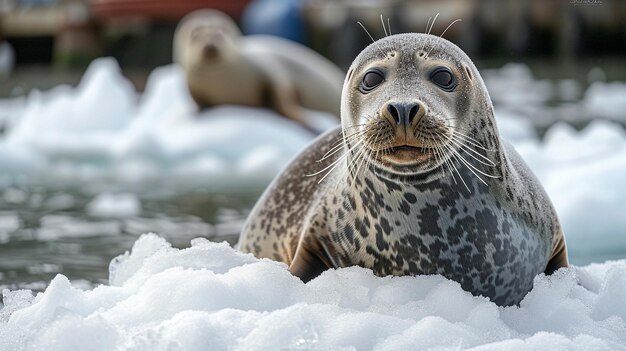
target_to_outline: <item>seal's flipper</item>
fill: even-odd
[[[549,261],[545,270],[545,274],[549,275],[553,273],[557,270],[564,267],[569,267],[569,265],[566,246],[564,237],[561,233],[553,249],[552,255]]]
[[[324,271],[332,267],[324,251],[319,244],[312,243],[313,239],[305,239],[301,241],[297,249],[295,256],[288,269],[289,272],[301,279],[305,283],[313,279],[318,276]]]

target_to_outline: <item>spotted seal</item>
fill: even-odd
[[[440,274],[459,283],[466,290],[476,295],[482,295],[501,305],[518,304],[532,287],[534,277],[541,273],[549,274],[568,263],[564,237],[555,210],[541,185],[516,151],[499,136],[489,95],[476,67],[463,51],[447,40],[432,35],[411,33],[388,36],[370,45],[359,54],[349,69],[342,92],[341,127],[322,135],[296,157],[267,189],[253,209],[241,233],[239,245],[240,250],[287,263],[291,272],[306,282],[329,268],[356,265],[372,269],[376,275],[407,275]]]
[[[173,46],[174,62],[178,63],[184,70],[189,91],[195,102],[202,108],[225,104],[230,104],[272,108],[279,114],[296,121],[311,129],[315,129],[315,123],[305,109],[320,110],[339,117],[341,89],[344,73],[331,62],[312,50],[299,44],[281,38],[263,35],[243,36],[236,24],[230,17],[218,10],[196,10],[182,19],[175,33]]]

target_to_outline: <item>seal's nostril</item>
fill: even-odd
[[[419,111],[419,104],[412,104],[412,106],[410,105],[406,107],[409,107],[408,120],[408,124],[410,124],[412,123],[414,118],[417,114]]]
[[[401,115],[403,114],[399,110],[399,107],[402,111],[402,107],[401,105],[395,106],[397,105],[393,103],[389,103],[387,107],[388,111],[390,114],[398,124],[402,124],[402,119]]]

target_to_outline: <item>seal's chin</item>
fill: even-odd
[[[402,165],[408,165],[418,163],[426,162],[434,158],[434,151],[432,148],[422,147],[418,147],[407,145],[401,145],[388,148],[382,151],[382,160],[393,164]]]

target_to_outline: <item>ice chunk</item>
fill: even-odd
[[[86,205],[86,211],[88,215],[99,217],[131,217],[139,215],[141,212],[141,203],[137,195],[130,193],[112,193],[106,192],[98,195],[92,201]]]
[[[0,313],[0,350],[44,348],[56,350],[77,349],[119,349],[150,350],[171,348],[189,350],[219,349],[256,350],[300,349],[367,350],[429,349],[462,349],[474,347],[489,350],[512,349],[626,349],[626,260],[560,270],[552,277],[538,276],[531,291],[518,307],[498,307],[485,298],[473,296],[461,289],[459,285],[440,276],[396,277],[375,277],[370,270],[356,267],[327,271],[307,284],[292,276],[284,264],[258,259],[230,248],[226,243],[217,244],[203,239],[194,239],[190,248],[177,249],[152,233],[139,238],[131,250],[111,262],[110,284],[84,290],[75,289],[64,276],[59,275],[34,300],[28,292],[5,293],[5,306]]]

